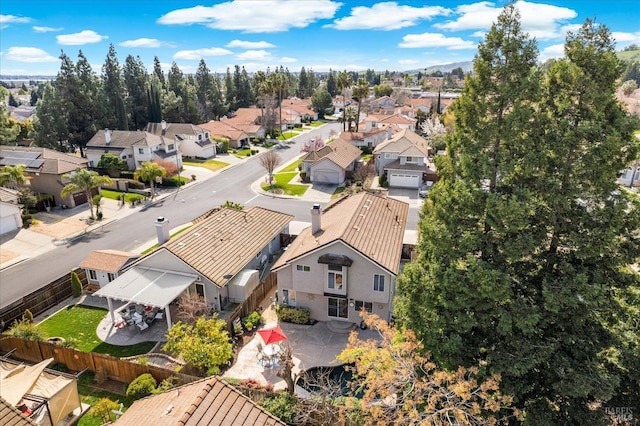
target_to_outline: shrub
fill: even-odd
[[[163,179],[162,185],[164,186],[175,187],[182,186],[186,184],[188,180],[188,178],[184,177],[173,176],[168,178]]]
[[[373,148],[368,146],[361,146],[360,148],[362,152],[363,156],[364,155],[372,154]]]
[[[258,312],[254,311],[252,313],[243,319],[243,323],[245,326],[245,328],[250,329],[254,327],[260,326],[262,323],[262,318],[261,316]]]
[[[78,297],[82,295],[82,285],[78,276],[75,272],[71,271],[71,282],[72,296],[74,297]]]
[[[33,315],[29,309],[28,309],[24,312],[22,320],[26,322],[32,324],[34,323],[34,319]]]
[[[273,397],[268,397],[263,400],[261,404],[266,410],[288,424],[292,423],[297,413],[297,406],[298,402],[296,397],[290,395],[286,392],[281,392]]]
[[[384,188],[388,187],[388,183],[387,179],[386,174],[383,174],[379,176],[379,185]]]
[[[21,338],[27,340],[42,341],[46,339],[46,335],[42,330],[37,328],[35,324],[31,323],[22,320],[18,322],[8,330],[7,334],[11,336]]]
[[[111,422],[112,418],[111,414],[113,410],[117,410],[119,407],[118,403],[111,400],[107,398],[101,398],[92,408],[92,410],[96,416],[99,416],[103,424]]]
[[[134,178],[134,172],[128,171],[121,171],[120,176],[122,178],[135,181]],[[144,188],[144,185],[143,186]]]
[[[78,345],[78,341],[77,339],[72,337],[68,337],[60,345],[66,348],[77,349]]]
[[[281,305],[276,308],[278,319],[284,322],[289,322],[297,324],[308,324],[310,320],[310,310],[306,308],[293,307]]]
[[[145,397],[152,394],[155,390],[157,385],[156,381],[151,374],[146,373],[139,376],[130,383],[127,388],[126,393],[127,396],[137,399]]]
[[[175,376],[170,376],[170,377],[163,380],[162,381],[154,391],[154,394],[165,392],[173,388],[177,385],[179,379]]]
[[[23,225],[24,228],[28,228],[32,223],[33,222],[33,218],[31,214],[24,214],[20,216],[22,217]]]

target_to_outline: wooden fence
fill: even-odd
[[[104,354],[89,352],[85,352],[42,341],[32,341],[14,337],[2,337],[0,341],[0,353],[5,354],[14,349],[15,350],[10,357],[33,363],[37,363],[45,359],[53,358],[55,363],[63,363],[70,371],[82,371],[86,369],[95,373],[101,371],[110,379],[123,383],[129,383],[142,374],[148,373],[152,375],[158,383],[171,376],[176,376],[181,383],[188,383],[201,378],[176,372],[172,370],[152,365],[144,365]]]
[[[252,292],[248,298],[234,309],[229,315],[225,315],[227,323],[227,328],[231,335],[233,335],[233,320],[239,317],[241,318],[247,316],[256,309],[270,291],[275,287],[277,287],[277,273],[271,271]]]
[[[36,316],[59,303],[72,296],[71,283],[71,273],[66,275],[27,295],[8,306],[0,310],[0,331],[4,331],[4,329],[9,327],[14,321],[19,320],[27,309],[35,316]],[[88,283],[85,270],[81,268],[77,268],[72,272],[76,272],[84,288]]]

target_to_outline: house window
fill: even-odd
[[[115,274],[111,273],[108,273],[108,280],[109,282],[113,281],[116,277]]]
[[[122,158],[124,160],[128,159],[127,158],[127,155],[123,155]]]
[[[297,271],[310,272],[310,266],[306,265],[296,265],[296,267]]]
[[[296,306],[296,292],[293,290],[286,289],[282,289],[282,304],[289,306]]]
[[[328,299],[328,309],[327,313],[329,317],[340,318],[348,318],[348,303],[346,299],[333,298],[329,297]]]
[[[355,310],[358,312],[364,310],[369,313],[372,313],[372,302],[358,301],[357,299],[355,302]]]
[[[197,295],[198,297],[203,298],[205,297],[204,290],[204,285],[201,283],[193,283],[189,288],[189,293],[193,295]]]
[[[144,148],[138,148],[139,155],[140,154],[144,154]]]
[[[342,291],[343,290],[344,276],[342,272],[342,266],[338,265],[328,265],[329,270],[328,275],[328,280],[327,287],[330,289]]]
[[[417,157],[407,156],[406,158],[406,162],[409,163],[416,163],[417,161]]]
[[[175,145],[174,144],[170,144],[169,146],[168,144],[168,150],[171,151],[175,149]]]
[[[88,270],[90,279],[95,280],[97,280],[97,275],[95,270]]]
[[[384,292],[384,275],[374,274],[374,291],[383,292]]]
[[[392,158],[392,154],[390,153],[385,153],[385,159],[390,159]]]

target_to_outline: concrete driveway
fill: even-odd
[[[418,189],[414,188],[388,188],[388,196],[395,199],[408,203],[410,207],[417,206],[422,206],[423,199],[419,196]]]

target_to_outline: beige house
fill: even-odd
[[[319,204],[312,207],[312,225],[301,232],[271,269],[277,273],[280,302],[286,305],[310,308],[312,318],[321,321],[337,320],[360,323],[359,311],[364,309],[385,319],[390,319],[393,311],[393,299],[395,291],[395,282],[400,266],[405,228],[409,207],[407,203],[370,193],[363,192],[338,199],[322,210]]]
[[[54,205],[72,208],[87,202],[85,194],[81,191],[62,197],[60,193],[64,187],[62,176],[79,168],[87,168],[88,160],[75,155],[68,154],[45,148],[10,146],[0,146],[0,166],[22,164],[26,166],[24,175],[28,178],[30,190],[36,194],[47,194],[54,197]]]
[[[211,120],[198,126],[208,131],[212,137],[221,137],[229,140],[229,146],[232,148],[239,148],[245,145],[249,145],[250,141],[249,136],[242,130],[235,127],[227,120],[219,121]]]
[[[108,299],[109,310],[115,320],[112,300],[129,302],[164,309],[168,327],[172,322],[169,306],[185,291],[201,296],[210,309],[220,312],[228,302],[243,302],[241,298],[252,290],[247,285],[257,285],[257,281],[243,272],[249,270],[265,272],[275,253],[280,250],[280,234],[288,234],[288,225],[294,216],[254,206],[241,211],[227,208],[215,209],[206,214],[191,227],[169,240],[169,220],[160,216],[155,224],[162,244],[158,249],[134,262],[127,270],[94,294]]]
[[[114,424],[123,426],[136,425],[172,426],[176,425],[187,426],[209,425],[242,426],[248,425],[257,426],[285,426],[284,422],[275,417],[223,380],[215,377],[209,377],[170,390],[162,393],[137,400]]]
[[[205,129],[195,125],[187,123],[168,123],[162,119],[162,123],[148,123],[144,130],[157,136],[162,136],[167,139],[173,139],[183,156],[191,158],[199,158],[208,159],[216,156],[216,147],[209,137],[209,131]]]
[[[239,108],[235,111],[233,116],[222,120],[229,124],[235,128],[241,130],[250,138],[261,138],[265,137],[265,130],[262,124],[263,115],[264,111],[262,109],[254,107],[248,108]]]
[[[136,259],[140,258],[140,254],[115,250],[107,249],[105,250],[95,250],[86,258],[81,262],[80,267],[85,269],[88,281],[88,291],[92,292],[100,288],[105,286],[116,278],[126,270]]]
[[[338,139],[318,150],[310,151],[302,157],[302,171],[309,174],[311,182],[315,184],[333,184],[338,185],[344,182],[347,177],[347,174],[355,169],[355,165],[359,159],[361,154],[361,150],[353,145],[348,141],[342,139]]]

